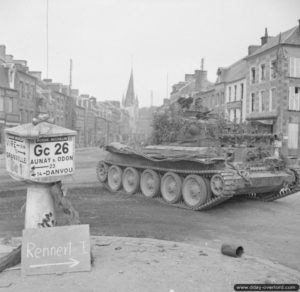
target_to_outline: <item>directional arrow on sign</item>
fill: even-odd
[[[21,153],[24,155],[25,155],[25,152],[19,151],[16,152]]]
[[[34,268],[50,266],[67,265],[69,265],[69,268],[72,268],[76,266],[80,263],[78,260],[71,258],[69,258],[70,261],[69,262],[55,263],[39,264],[35,265],[31,265],[28,267],[33,268]]]
[[[31,168],[32,170],[42,168],[48,168],[48,166],[32,166]]]

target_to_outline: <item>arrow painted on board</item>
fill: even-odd
[[[80,263],[78,260],[72,258],[68,259],[71,261],[67,262],[57,263],[39,264],[33,265],[29,265],[29,268],[34,268],[43,267],[52,266],[65,265],[69,265],[69,268],[72,268],[76,266]]]
[[[25,152],[19,151],[16,152],[21,153],[24,155],[25,155]]]
[[[31,168],[32,170],[40,168],[47,168],[50,166],[32,166]]]

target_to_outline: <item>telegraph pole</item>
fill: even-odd
[[[150,99],[150,106],[153,107],[153,90],[151,90]]]
[[[49,38],[48,34],[49,35],[48,31],[49,31],[48,21],[49,7],[49,0],[46,0],[46,75],[48,79],[49,62]]]
[[[70,69],[69,76],[70,74],[69,79],[69,94],[71,97],[72,83],[72,76],[73,66],[73,62],[71,58],[70,60]]]
[[[166,81],[166,97],[168,100],[168,74],[167,72]]]

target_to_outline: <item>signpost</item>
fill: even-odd
[[[74,174],[75,165],[74,167],[75,138],[76,132],[47,122],[44,118],[31,123],[11,128],[5,130],[6,136],[6,167],[8,172],[14,179],[24,181],[28,183],[25,221],[25,228],[36,228],[45,225],[49,227],[55,225],[55,215],[53,203],[53,199],[50,192],[53,184],[61,181],[63,177]],[[47,217],[51,214],[51,220]]]
[[[89,229],[89,225],[75,225],[70,226],[35,229],[27,229],[23,230],[21,266],[22,271],[22,275],[33,275],[57,273],[85,271],[90,271],[91,267],[90,244]]]
[[[7,135],[6,144],[6,165],[7,171],[18,177],[28,177],[29,175],[28,166],[27,168],[28,160],[28,155],[29,145],[27,140],[26,142],[26,139],[13,135]]]
[[[53,198],[51,192],[52,186],[59,186],[61,192],[57,197],[62,196],[61,183],[62,178],[74,173],[75,131],[60,127],[46,121],[50,117],[40,117],[31,123],[4,130],[6,134],[6,169],[14,179],[24,181],[28,183],[26,204],[25,227],[23,235],[21,261],[22,265],[22,275],[29,275],[82,271],[89,271],[91,267],[89,225],[74,225],[65,227],[52,227],[56,224]],[[12,261],[19,259],[20,249],[12,256]],[[53,228],[39,228],[41,227],[51,227]]]
[[[48,181],[55,180],[59,176],[74,174],[74,136],[62,136],[32,139],[25,139],[15,135],[7,134],[6,143],[6,164],[8,172],[18,179],[23,179],[37,181],[43,181],[40,179],[44,178]]]
[[[57,137],[43,138],[34,140],[30,145],[29,155],[30,161],[30,176],[39,178],[40,177],[45,177],[61,175],[66,175],[74,173],[74,137],[62,136]]]

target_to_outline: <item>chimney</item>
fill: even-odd
[[[78,97],[79,95],[79,90],[77,89],[71,89],[71,95],[74,97]]]
[[[186,82],[190,82],[194,80],[194,75],[192,74],[185,74],[185,80]]]
[[[207,82],[207,71],[199,70],[195,70],[195,89],[196,91],[200,91],[206,88]]]
[[[201,70],[204,71],[204,58],[201,58]]]
[[[42,79],[42,72],[40,71],[29,71],[29,74],[40,80]]]
[[[44,82],[48,85],[52,83],[52,79],[43,79]]]
[[[266,27],[265,29],[265,34],[262,38],[261,36],[261,46],[262,46],[267,43],[268,39],[268,32]]]
[[[4,45],[0,45],[0,60],[1,58],[4,62],[5,59],[6,51],[6,46]]]
[[[13,62],[13,55],[5,55],[5,61],[8,62]]]
[[[260,48],[260,46],[258,45],[252,45],[248,46],[248,56],[252,55],[256,50]]]
[[[22,66],[27,67],[27,61],[25,60],[14,60],[13,62],[16,64],[18,64]]]

